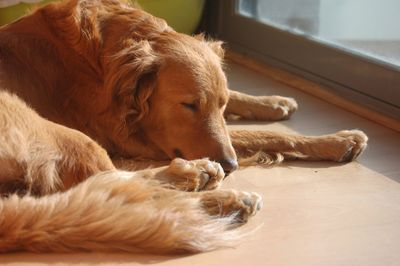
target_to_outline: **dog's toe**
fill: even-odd
[[[342,162],[351,161],[355,159],[366,149],[367,145],[368,139],[367,135],[363,132],[359,130],[344,130],[339,132],[338,131],[337,135],[345,139],[346,143],[347,141],[348,148],[347,150],[339,160],[339,162]]]
[[[296,101],[292,98],[279,96],[266,96],[263,103],[264,107],[264,114],[258,118],[261,118],[267,120],[282,120],[290,118],[291,115],[298,109],[298,105]]]
[[[178,158],[173,160],[167,169],[163,173],[166,178],[162,178],[179,190],[191,191],[195,191],[208,190],[215,189],[219,187],[225,175],[224,171],[219,163],[214,162],[207,159],[204,159],[188,161],[183,159]]]
[[[282,113],[282,119],[287,119],[298,109],[298,105],[294,98],[281,97],[281,98],[278,102],[278,108],[280,108]]]
[[[247,222],[250,217],[255,215],[263,206],[262,198],[259,194],[252,192],[253,193],[245,192],[240,192],[232,190],[217,190],[219,191],[207,192],[203,194],[201,199],[204,207],[206,211],[210,214],[214,216],[233,216],[235,223],[239,224]]]
[[[246,216],[246,221],[250,215],[251,216],[255,215],[257,211],[261,210],[263,203],[262,198],[259,194],[254,192],[250,193],[246,192],[241,192],[240,194],[239,192],[239,197],[247,208],[245,212],[242,215]],[[239,218],[242,219],[244,218]]]
[[[197,160],[193,161],[194,165],[194,171],[200,171],[200,175],[197,177],[202,178],[202,176],[207,176],[207,181],[200,183],[200,184],[197,190],[208,190],[215,189],[219,187],[225,175],[224,171],[219,163],[214,162],[207,159],[199,159],[201,160]]]

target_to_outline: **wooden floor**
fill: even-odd
[[[230,128],[271,130],[311,135],[325,134],[343,129],[360,129],[366,132],[370,139],[369,145],[365,153],[355,162],[346,164],[303,162],[292,162],[266,169],[253,167],[238,171],[224,183],[224,187],[231,187],[242,190],[259,192],[264,197],[264,209],[246,226],[251,229],[261,226],[257,231],[236,248],[189,256],[169,257],[145,255],[115,254],[46,254],[42,255],[19,253],[0,256],[0,263],[11,265],[34,265],[51,264],[66,265],[89,264],[116,265],[169,265],[173,266],[186,265],[194,266],[215,265],[221,266],[228,265],[318,265],[381,266],[400,265],[400,156],[400,134],[368,121],[296,90],[274,82],[238,65],[231,65],[228,69],[229,80],[232,88],[256,95],[275,94],[297,98],[299,105],[299,111],[288,121],[271,123],[243,122],[235,122]]]

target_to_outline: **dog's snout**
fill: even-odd
[[[238,168],[238,163],[236,159],[223,159],[225,160],[220,160],[218,161],[221,165],[223,169],[225,172],[226,176],[233,172],[234,171]]]

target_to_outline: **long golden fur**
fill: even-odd
[[[216,190],[225,176],[236,169],[238,157],[245,164],[270,160],[293,159],[348,161],[357,157],[366,146],[367,138],[363,132],[353,130],[317,137],[308,137],[260,131],[228,131],[223,117],[232,114],[247,119],[272,120],[288,118],[298,107],[293,99],[276,96],[256,97],[228,90],[227,81],[221,66],[223,51],[220,42],[207,40],[201,35],[192,37],[175,32],[164,21],[116,0],[68,0],[61,3],[51,4],[9,25],[0,28],[0,119],[0,189],[5,195],[0,201],[0,251],[24,250],[41,251],[101,250],[147,251],[157,253],[206,251],[232,244],[240,235],[236,225],[243,223],[261,207],[261,197],[255,193]],[[157,161],[172,161],[169,166],[133,172],[125,172],[115,169],[114,163],[124,161],[126,166],[138,159]]]

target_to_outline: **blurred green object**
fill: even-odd
[[[140,6],[146,11],[158,17],[165,19],[169,25],[177,31],[188,34],[192,34],[196,29],[201,19],[204,8],[205,0],[137,0]]]
[[[196,29],[201,19],[204,7],[205,0],[137,0],[140,6],[146,11],[158,17],[165,19],[171,27],[173,27],[176,31],[188,34],[192,34]],[[22,16],[30,9],[36,6],[41,6],[55,0],[44,0],[37,3],[18,3],[18,4],[0,8],[0,26],[11,22]],[[5,5],[3,1],[0,1],[1,4]],[[12,0],[9,0],[11,4]],[[130,0],[134,2],[136,0]]]
[[[11,22],[17,19],[25,14],[30,10],[35,7],[44,5],[53,1],[55,0],[49,0],[37,1],[37,3],[25,3],[22,1],[12,1],[8,0],[10,1],[0,1],[0,26]],[[7,2],[22,2],[15,5],[12,5],[8,6]],[[6,8],[1,6],[6,5]],[[34,1],[29,1],[32,2]]]

